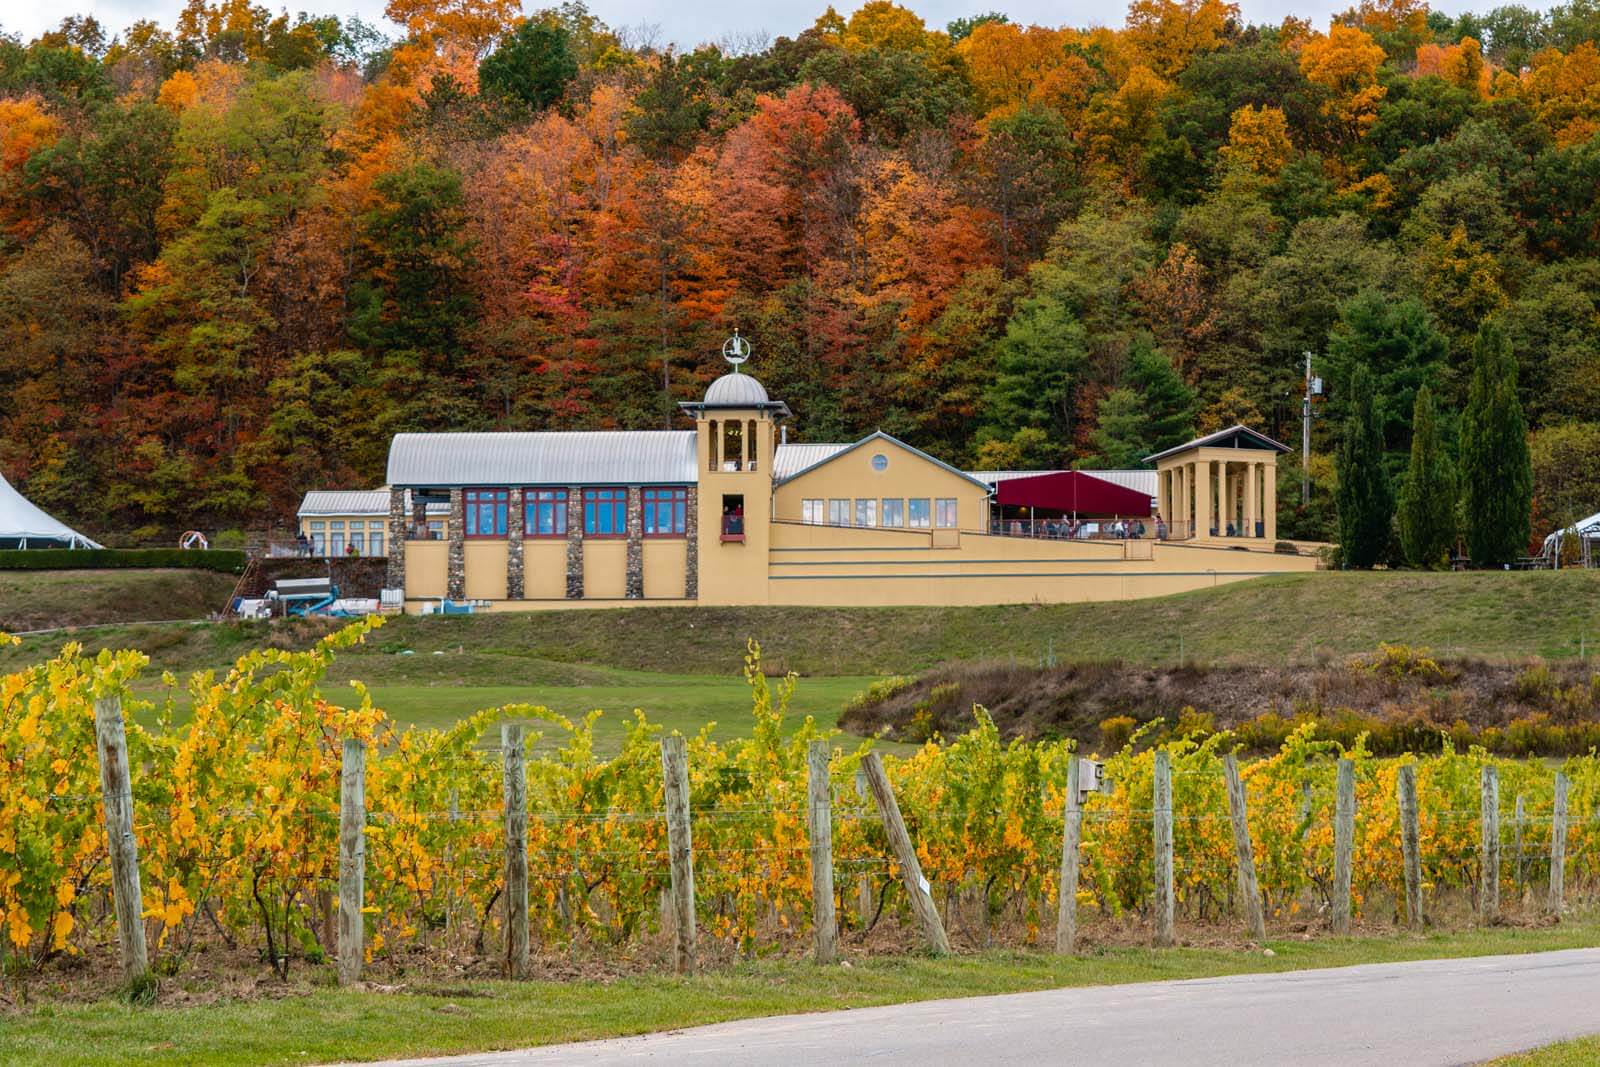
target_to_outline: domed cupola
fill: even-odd
[[[704,418],[708,412],[739,410],[755,411],[776,419],[790,416],[790,411],[785,403],[771,399],[766,389],[758,379],[742,371],[741,366],[749,357],[751,350],[750,344],[736,330],[723,346],[722,355],[733,369],[711,382],[701,401],[679,403],[682,409],[698,418]]]
[[[743,373],[736,369],[716,379],[708,388],[703,401],[707,406],[726,407],[755,407],[767,404],[770,400],[767,391],[755,377]]]

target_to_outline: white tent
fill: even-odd
[[[103,547],[44,512],[21,495],[4,477],[0,474],[0,548],[98,548]]]
[[[1580,549],[1587,546],[1589,542],[1600,540],[1600,513],[1596,513],[1575,523],[1569,527],[1555,531],[1546,537],[1543,547],[1543,555],[1559,560],[1561,543],[1568,537],[1580,538]],[[1587,565],[1587,553],[1583,553],[1585,559]]]

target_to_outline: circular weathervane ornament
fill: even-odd
[[[725,360],[734,366],[735,370],[750,357],[751,347],[748,341],[740,336],[737,328],[732,337],[725,341],[722,351]]]

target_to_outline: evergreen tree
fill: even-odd
[[[1196,392],[1186,383],[1164,353],[1144,339],[1136,341],[1131,352],[1128,385],[1137,394],[1146,419],[1141,446],[1145,450],[1139,458],[1185,443],[1194,436],[1196,414],[1198,407]]]
[[[1096,427],[1090,439],[1095,453],[1077,465],[1086,469],[1127,469],[1138,466],[1144,457],[1185,442],[1193,437],[1197,397],[1163,353],[1143,337],[1134,342],[1124,387],[1111,390],[1098,402]]]
[[[535,18],[525,21],[491,53],[483,59],[479,67],[479,84],[486,94],[517,102],[535,111],[543,110],[561,99],[568,84],[578,75],[578,61],[572,50],[569,31],[555,20]]]
[[[1418,567],[1438,567],[1447,563],[1456,530],[1455,517],[1456,492],[1454,472],[1441,446],[1437,414],[1431,391],[1424,385],[1417,393],[1412,416],[1412,442],[1407,477],[1399,495],[1398,512],[1402,548],[1407,564]]]
[[[1462,433],[1462,457],[1468,550],[1475,566],[1494,566],[1510,563],[1525,552],[1529,541],[1532,494],[1532,475],[1525,420],[1516,391],[1517,368],[1504,332],[1497,323],[1487,322],[1479,330],[1474,347],[1473,367]]]
[[[1350,384],[1350,414],[1346,421],[1338,458],[1337,508],[1341,558],[1346,567],[1366,569],[1382,559],[1388,545],[1394,501],[1384,463],[1382,432],[1374,405],[1372,375],[1362,365],[1352,374]]]

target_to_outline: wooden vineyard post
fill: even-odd
[[[503,791],[505,839],[506,966],[508,975],[515,979],[526,978],[529,972],[528,843],[528,826],[524,730],[523,724],[502,724]]]
[[[1166,948],[1174,943],[1174,924],[1175,902],[1173,854],[1173,817],[1170,755],[1164,748],[1155,752],[1152,814],[1153,828],[1156,923],[1155,943]]]
[[[366,743],[356,739],[346,739],[343,743],[341,774],[339,893],[339,908],[337,928],[337,977],[340,985],[347,986],[359,981],[364,961],[364,918],[363,911],[365,852],[365,785]]]
[[[1423,923],[1420,857],[1419,814],[1416,786],[1416,764],[1406,763],[1399,768],[1397,781],[1398,807],[1401,824],[1401,840],[1405,890],[1407,925],[1414,930],[1420,930]]]
[[[872,890],[870,877],[864,866],[857,878],[858,913],[863,932],[872,920],[873,913]],[[865,770],[858,767],[854,778],[856,792],[859,799],[863,801],[869,799],[870,791]]]
[[[1554,917],[1561,917],[1564,904],[1564,876],[1568,811],[1568,780],[1563,773],[1555,774],[1550,847],[1550,876],[1548,910]]]
[[[1479,902],[1480,920],[1487,925],[1497,921],[1499,916],[1499,887],[1501,866],[1498,771],[1494,765],[1486,765],[1481,769],[1480,832],[1480,887]]]
[[[1334,879],[1332,889],[1332,926],[1335,933],[1346,934],[1351,930],[1351,888],[1355,809],[1354,764],[1350,759],[1339,759],[1337,769],[1337,784],[1334,835]]]
[[[95,699],[94,708],[102,792],[120,956],[125,978],[130,981],[142,978],[148,971],[148,955],[145,935],[137,845],[133,830],[133,808],[125,729],[120,696]]]
[[[1239,772],[1235,755],[1231,753],[1225,756],[1223,761],[1236,854],[1238,887],[1251,937],[1258,942],[1264,942],[1266,937],[1263,905],[1258,883],[1248,822],[1247,797]]]
[[[808,747],[808,827],[811,859],[815,952],[817,964],[831,964],[837,960],[837,925],[834,892],[832,835],[831,794],[829,770],[831,747],[826,740],[813,740]]]
[[[662,738],[661,747],[665,805],[667,822],[674,938],[674,968],[677,973],[691,973],[695,967],[696,915],[689,799],[687,744],[680,734]]]
[[[1519,905],[1522,901],[1525,884],[1525,798],[1520,792],[1515,798],[1513,820],[1513,843],[1514,885]]]
[[[1056,936],[1056,952],[1062,954],[1072,954],[1075,948],[1082,812],[1080,796],[1081,759],[1074,753],[1069,759],[1067,772],[1058,900],[1058,918]]]
[[[931,886],[923,875],[912,843],[878,753],[870,752],[863,762],[868,782],[881,817],[915,913],[923,930],[930,951],[937,955],[949,955],[950,947],[945,930],[931,894]]]

